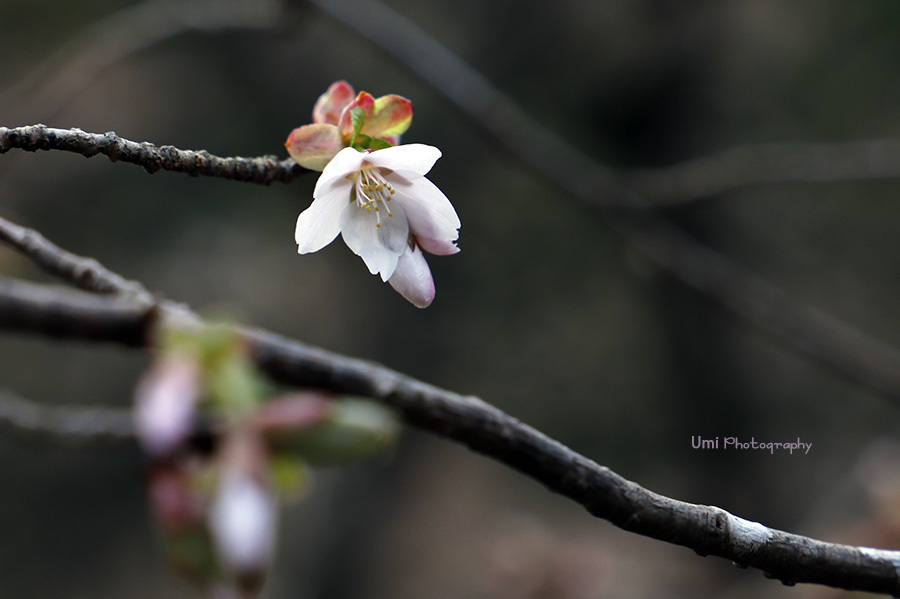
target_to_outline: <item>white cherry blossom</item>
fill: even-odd
[[[420,144],[406,144],[373,151],[361,151],[351,148],[344,148],[326,165],[314,189],[314,201],[298,218],[295,235],[300,255],[318,251],[333,241],[340,233],[350,249],[361,257],[372,274],[377,274],[417,307],[425,308],[434,298],[433,280],[421,250],[438,255],[448,255],[460,251],[456,245],[460,223],[455,209],[443,193],[425,177],[442,153],[436,147]]]

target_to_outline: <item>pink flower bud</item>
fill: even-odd
[[[235,576],[240,584],[249,591],[257,589],[261,586],[273,558],[277,524],[277,501],[268,476],[269,462],[262,439],[252,430],[242,428],[231,432],[224,440],[219,458],[218,479],[209,514],[209,530],[218,557],[225,570]]]
[[[158,457],[173,452],[191,434],[197,402],[199,398],[201,381],[201,372],[198,364],[188,356],[172,355],[161,359],[143,376],[136,390],[136,402],[134,415],[138,438],[145,451],[152,457]]]

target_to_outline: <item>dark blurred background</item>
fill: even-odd
[[[243,320],[328,349],[374,360],[445,388],[481,397],[624,476],[664,495],[723,508],[766,525],[835,541],[897,548],[900,535],[900,451],[896,447],[898,407],[888,400],[778,344],[646,262],[614,233],[525,168],[424,83],[340,24],[306,4],[239,0],[128,3],[1,0],[0,5],[0,126],[42,123],[228,155],[279,154],[291,128],[309,122],[314,100],[337,78],[374,94],[397,93],[413,99],[417,115],[403,141],[436,144],[444,153],[429,177],[452,199],[461,217],[460,255],[430,258],[438,293],[433,306],[420,312],[383,284],[339,241],[313,255],[297,256],[292,234],[297,214],[310,203],[315,176],[268,187],[161,172],[150,176],[138,167],[60,152],[0,155],[0,214],[197,309],[226,310]],[[519,2],[508,0],[385,0],[490,79],[529,113],[588,154],[617,169],[666,166],[746,143],[785,141],[827,142],[900,134],[900,4],[893,2],[681,2],[670,0]],[[620,531],[513,471],[435,436],[408,429],[395,455],[345,468],[319,471],[307,497],[284,509],[278,560],[267,598],[617,598],[721,596],[836,597],[843,593],[817,587],[787,588],[717,559]],[[192,596],[165,566],[147,515],[139,455],[133,446],[81,447],[32,439],[0,430],[0,595],[5,597],[144,598]],[[666,210],[667,217],[793,295],[900,346],[897,182],[759,187]],[[62,342],[4,332],[0,337],[0,386],[44,403],[128,406],[137,376],[149,361],[143,353],[112,346]],[[691,437],[812,442],[809,454],[694,450]],[[0,273],[42,279],[22,258],[0,247]]]

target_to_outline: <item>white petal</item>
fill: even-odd
[[[295,232],[295,239],[298,245],[298,253],[303,254],[318,251],[333,241],[340,231],[341,214],[350,205],[350,193],[354,182],[347,177],[361,168],[363,154],[351,148],[345,148],[339,152],[325,167],[317,182],[314,192],[314,200],[310,207],[299,215]]]
[[[441,153],[438,148],[422,144],[404,144],[375,151],[365,155],[365,161],[375,166],[396,170],[411,171],[419,175],[424,175],[430,171],[437,159],[441,157]]]
[[[432,302],[435,295],[435,289],[432,276],[424,255],[418,247],[411,250],[407,244],[407,249],[400,257],[396,269],[388,282],[393,288],[405,298],[419,308],[427,308]]]
[[[349,207],[351,183],[347,180],[347,185],[333,189],[331,193],[314,199],[313,203],[298,216],[295,232],[295,240],[298,245],[298,253],[303,254],[318,251],[333,241],[340,231],[341,213]]]
[[[317,182],[314,192],[314,197],[319,197],[328,192],[326,188],[334,183],[343,179],[349,175],[360,170],[362,166],[363,160],[368,154],[356,150],[352,148],[345,148],[338,152],[325,167]]]
[[[383,281],[387,281],[394,272],[399,257],[407,246],[409,229],[406,217],[401,206],[392,201],[392,217],[387,216],[386,209],[382,208],[379,214],[382,226],[376,227],[377,218],[375,211],[369,212],[354,205],[349,206],[342,215],[340,228],[344,241],[352,251],[363,259],[372,275],[380,273]]]
[[[395,189],[394,202],[402,206],[407,216],[411,233],[418,238],[449,242],[456,241],[461,221],[449,200],[434,184],[424,177],[416,177],[406,173],[393,173],[389,180]],[[424,246],[427,251],[430,247]]]

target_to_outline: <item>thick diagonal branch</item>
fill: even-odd
[[[0,277],[0,327],[29,332],[39,331],[58,337],[112,341],[132,346],[145,345],[148,341],[144,337],[153,318],[155,303],[146,299],[133,296],[101,296],[61,287],[24,282]]]
[[[786,583],[809,582],[844,588],[900,595],[900,553],[828,543],[772,529],[742,519],[716,507],[691,504],[658,495],[596,463],[477,398],[444,390],[371,362],[343,356],[257,329],[245,328],[238,331],[246,339],[258,366],[276,380],[293,385],[369,397],[397,409],[408,423],[463,444],[543,483],[547,488],[584,506],[592,514],[629,531],[687,547],[701,554],[721,556],[741,565],[757,568]],[[185,308],[163,301],[144,302],[136,295],[107,296],[29,283],[8,281],[0,286],[0,326],[46,334],[151,346],[152,333],[162,320],[171,323],[184,322]],[[31,420],[40,413],[13,400],[4,414],[0,396],[0,420],[26,428],[43,428]],[[66,254],[65,259],[75,261],[83,258]]]
[[[129,162],[140,166],[150,173],[162,170],[181,172],[194,176],[200,175],[261,184],[269,184],[276,181],[286,183],[307,171],[290,159],[281,160],[276,156],[265,156],[252,158],[215,156],[205,151],[182,150],[171,146],[157,146],[148,142],[136,142],[125,139],[112,132],[101,134],[90,133],[77,129],[60,129],[38,124],[14,128],[0,127],[0,154],[16,148],[28,151],[49,150],[59,150],[77,153],[87,157],[103,154],[113,161]]]

